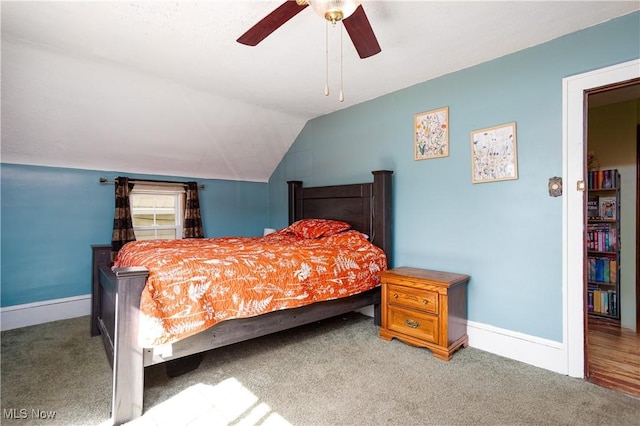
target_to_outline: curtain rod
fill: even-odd
[[[181,185],[186,187],[188,183],[187,182],[171,181],[160,180],[144,179],[130,179],[129,182],[134,183],[151,183],[161,185]],[[110,180],[101,176],[99,180],[101,184],[114,184],[116,180]],[[198,184],[198,189],[205,189],[205,184]]]

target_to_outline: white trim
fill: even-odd
[[[467,331],[469,338],[469,346],[478,349],[559,373],[566,374],[564,367],[565,363],[565,352],[562,343],[484,324],[467,321]]]
[[[480,350],[559,373],[566,374],[566,357],[565,348],[562,343],[488,325],[472,321],[467,321],[467,333],[469,337],[469,346]],[[373,317],[373,305],[356,310],[358,312]]]
[[[564,367],[566,358],[563,345],[557,342],[480,323],[467,321],[467,330],[469,337],[469,346],[474,348],[560,373],[566,374]],[[90,315],[91,307],[91,295],[79,296],[0,308],[2,331],[6,330],[82,316]],[[373,305],[357,310],[365,315],[373,316]]]
[[[91,294],[85,295],[44,301],[0,308],[0,329],[3,331],[33,325],[82,316],[90,315],[91,311]]]
[[[563,196],[563,341],[566,347],[566,369],[568,376],[584,378],[584,279],[583,275],[584,261],[584,224],[584,193],[576,190],[576,182],[584,179],[584,91],[614,83],[640,77],[640,58],[628,62],[569,77],[563,79],[563,173],[566,189]]]

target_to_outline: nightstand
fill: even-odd
[[[381,277],[382,289],[382,299],[381,304],[382,312],[380,337],[388,341],[394,337],[410,345],[431,349],[434,356],[444,360],[450,360],[454,351],[468,346],[467,323],[467,285],[470,278],[468,275],[407,267],[398,267],[384,272]]]

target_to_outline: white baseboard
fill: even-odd
[[[469,346],[481,350],[565,375],[568,373],[566,349],[562,343],[488,325],[471,321],[467,321],[467,333],[469,337]],[[368,306],[357,311],[369,316],[373,317],[373,306]]]
[[[472,321],[467,321],[467,330],[469,337],[469,346],[475,348],[501,356],[563,374],[567,374],[567,357],[565,347],[562,343],[520,333]],[[88,315],[91,313],[91,294],[73,297],[0,308],[0,330],[7,330],[54,321]],[[373,317],[373,305],[357,310],[366,315]]]
[[[562,374],[568,374],[566,348],[562,343],[488,325],[471,321],[467,321],[467,329],[469,340],[469,346],[475,348],[498,355]]]
[[[82,316],[90,315],[91,311],[91,294],[78,296],[12,306],[0,308],[0,329],[3,331],[33,325]]]

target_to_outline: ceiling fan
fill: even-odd
[[[361,59],[368,58],[382,51],[363,8],[360,0],[288,0],[270,13],[236,40],[240,43],[251,46],[255,46],[277,29],[310,5],[314,10],[318,14],[334,24],[341,20]]]

